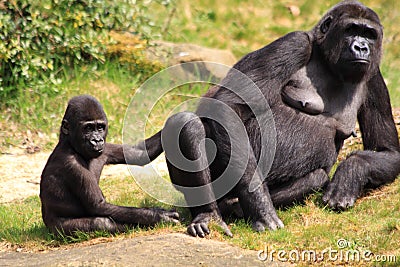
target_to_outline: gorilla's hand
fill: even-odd
[[[332,180],[328,185],[325,193],[322,200],[326,204],[332,209],[342,211],[352,207],[357,199],[360,195],[363,189],[362,180],[359,176],[363,171],[352,171],[351,166],[362,166],[357,164],[356,165],[357,158],[353,156],[349,158],[339,166]]]
[[[359,195],[359,189],[355,187],[353,188],[349,187],[346,189],[340,187],[347,184],[345,183],[342,175],[342,177],[338,177],[329,184],[325,193],[323,197],[323,202],[327,205],[334,210],[343,211],[349,208],[353,207],[353,206]]]

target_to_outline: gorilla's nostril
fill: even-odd
[[[351,47],[352,51],[356,53],[360,53],[364,55],[368,55],[369,53],[369,49],[368,44],[362,42],[356,41],[354,41]]]

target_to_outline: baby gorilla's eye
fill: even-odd
[[[94,125],[90,124],[86,124],[88,125],[85,125],[84,130],[84,132],[93,132],[94,130]]]

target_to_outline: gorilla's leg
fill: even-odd
[[[190,208],[191,214],[193,219],[187,230],[190,235],[203,237],[209,233],[208,223],[213,219],[220,224],[226,234],[230,236],[232,235],[226,224],[222,220],[215,198],[211,182],[211,178],[205,142],[206,138],[206,132],[204,124],[198,116],[193,113],[183,112],[174,115],[169,118],[166,123],[162,133],[162,141],[164,150],[166,154],[168,168],[172,182],[176,185],[177,189],[183,192],[187,204]]]
[[[225,197],[218,201],[218,206],[223,219],[230,218],[243,218],[244,214],[239,202],[238,198],[231,197],[227,196],[229,197]]]
[[[249,160],[244,174],[235,188],[236,193],[237,192],[240,205],[243,211],[244,217],[252,219],[252,226],[255,231],[263,232],[267,229],[274,230],[285,227],[279,218],[273,205],[267,185],[262,185],[252,188],[251,183],[252,179],[255,180],[262,181],[262,176],[257,167],[257,163],[254,155],[249,155]]]
[[[240,126],[230,114],[223,114],[222,116],[228,124],[229,128],[225,128],[214,121],[206,123],[210,129],[210,135],[217,147],[217,154],[216,159],[210,167],[211,173],[214,183],[214,191],[216,195],[221,196],[224,189],[232,187],[231,194],[238,198],[242,212],[236,210],[238,215],[252,219],[253,227],[256,231],[263,231],[266,229],[273,229],[282,228],[284,225],[277,215],[267,188],[261,185],[263,180],[260,168],[258,166],[256,157],[253,148],[250,144],[249,140],[255,140],[256,143],[259,139],[253,136],[259,133],[258,128],[245,132],[240,129]],[[247,122],[246,129],[252,125],[251,122]],[[215,112],[225,112],[222,109]]]
[[[329,178],[325,171],[321,169],[318,169],[300,178],[283,184],[269,186],[270,195],[273,203],[276,208],[284,208],[289,207],[297,203],[301,203],[305,198],[308,195],[314,192],[322,189],[328,184]],[[218,201],[218,206],[223,218],[230,217],[242,218],[244,215],[237,198],[230,197],[229,196]]]
[[[306,196],[325,187],[329,181],[329,178],[325,170],[321,169],[318,169],[298,179],[292,180],[286,183],[282,184],[277,184],[269,186],[269,190],[273,203],[276,208],[281,207],[281,208],[290,206],[296,203],[300,203],[304,200]]]
[[[55,234],[62,233],[68,235],[73,235],[77,231],[87,232],[102,231],[107,231],[111,233],[121,232],[125,230],[129,226],[121,224],[115,222],[109,218],[105,217],[86,217],[84,218],[77,218],[73,219],[67,218],[58,218],[56,223],[53,225],[49,225],[50,230]]]

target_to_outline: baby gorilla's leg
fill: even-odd
[[[86,217],[84,218],[75,218],[73,219],[59,218],[57,223],[49,227],[52,232],[57,235],[58,234],[74,235],[76,231],[88,232],[101,231],[107,231],[111,233],[121,232],[125,230],[129,226],[127,225],[119,224],[114,222],[114,221],[107,217]]]

